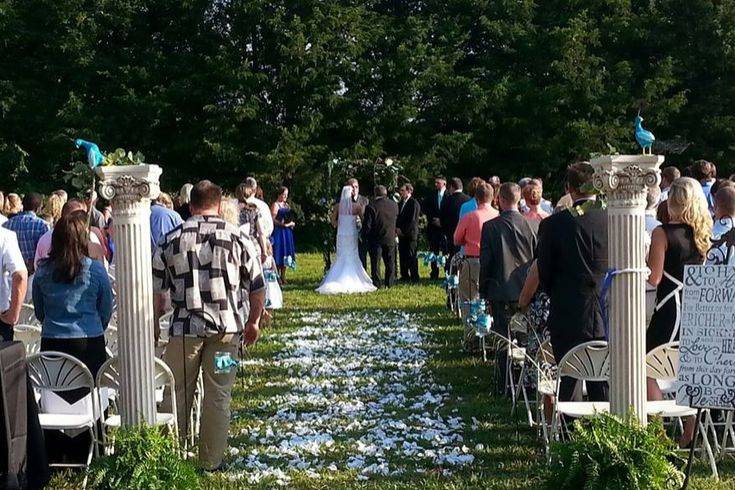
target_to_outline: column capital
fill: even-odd
[[[140,201],[158,198],[160,192],[159,178],[163,170],[157,165],[146,165],[106,166],[96,168],[96,172],[101,181],[99,187],[99,192],[102,197],[108,200],[114,200],[119,203],[127,203],[132,204]]]
[[[599,157],[592,160],[591,164],[595,171],[593,182],[594,187],[605,194],[609,201],[616,201],[619,207],[631,207],[635,208],[645,205],[645,194],[648,188],[660,185],[660,173],[659,168],[664,160],[664,156],[658,155],[612,155]]]

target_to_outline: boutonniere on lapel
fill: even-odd
[[[584,193],[590,195],[595,195],[597,199],[590,199],[581,204],[573,206],[570,209],[571,214],[575,217],[581,216],[594,209],[606,209],[606,201],[601,193],[593,187],[592,182],[584,185],[581,190]]]

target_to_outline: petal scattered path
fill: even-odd
[[[422,330],[420,315],[375,310],[371,312],[345,313],[309,313],[291,317],[299,328],[288,331],[273,331],[268,334],[284,347],[272,358],[242,361],[246,365],[270,363],[284,374],[266,385],[280,390],[279,394],[266,398],[260,407],[269,416],[247,420],[231,438],[229,478],[250,483],[267,482],[288,485],[295,476],[319,479],[329,478],[330,471],[351,471],[357,480],[395,477],[414,473],[437,472],[448,475],[460,466],[473,463],[474,457],[462,438],[466,422],[443,406],[451,387],[436,384],[427,365],[426,332]],[[233,413],[235,419],[244,414]]]

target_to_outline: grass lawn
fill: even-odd
[[[421,348],[417,355],[426,384],[445,388],[442,401],[428,409],[432,417],[444,420],[461,418],[460,443],[475,459],[467,465],[429,467],[417,458],[397,457],[388,452],[386,464],[392,469],[401,468],[396,474],[383,475],[376,473],[360,479],[360,468],[350,468],[346,463],[356,444],[362,445],[369,431],[340,432],[339,426],[333,427],[334,442],[327,448],[321,447],[318,458],[324,464],[314,471],[283,468],[287,478],[279,483],[290,488],[378,488],[385,489],[542,488],[546,469],[542,448],[535,430],[528,427],[520,416],[515,421],[510,415],[510,404],[507,399],[490,395],[491,368],[479,359],[465,355],[461,349],[461,325],[445,310],[443,290],[434,282],[425,281],[415,286],[399,286],[367,295],[341,296],[320,296],[313,291],[322,277],[321,255],[303,254],[298,257],[298,271],[289,271],[288,284],[284,289],[286,309],[277,312],[273,326],[265,330],[259,343],[250,350],[247,364],[233,391],[233,413],[227,471],[205,476],[202,484],[209,489],[250,488],[274,488],[280,479],[267,476],[254,482],[246,479],[254,467],[248,465],[248,456],[257,454],[260,461],[268,458],[269,446],[279,435],[263,435],[263,428],[285,411],[280,405],[291,403],[288,408],[300,415],[335,409],[318,405],[321,401],[303,397],[295,406],[289,396],[296,385],[303,393],[310,384],[332,379],[318,373],[305,377],[299,367],[290,368],[292,342],[315,346],[314,355],[319,357],[319,346],[320,321],[326,331],[324,342],[343,341],[343,337],[332,337],[342,323],[358,341],[374,340],[359,322],[377,322],[404,314],[412,322],[420,322]],[[735,465],[723,461],[720,465],[722,480],[716,482],[707,478],[708,472],[702,463],[697,464],[691,488],[708,489],[735,488]],[[402,374],[392,373],[390,360],[373,357],[366,351],[366,356],[383,377]],[[390,420],[418,420],[408,405],[394,407]],[[408,385],[405,394],[413,402],[419,394],[423,378]],[[340,385],[334,387],[330,404],[350,403],[349,397],[341,397]],[[282,418],[271,425],[277,430],[280,424],[292,431],[293,427]],[[56,477],[54,486],[64,486],[64,481]],[[343,353],[339,345],[332,345],[333,352]],[[383,428],[372,427],[373,434]],[[428,276],[428,270],[422,270],[422,276]],[[323,383],[314,393],[321,393]],[[335,359],[336,368],[342,360]]]

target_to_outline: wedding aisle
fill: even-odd
[[[326,298],[312,293],[312,281],[317,281],[316,257],[310,258],[296,285],[286,288],[288,309],[278,313],[275,326],[265,331],[262,340],[243,362],[234,395],[229,454],[226,470],[210,480],[207,488],[271,488],[277,485],[290,488],[445,488],[449,484],[465,487],[517,488],[536,480],[530,469],[542,464],[533,433],[512,421],[507,403],[490,397],[487,367],[462,355],[454,322],[444,311],[436,284],[397,288],[368,295]]]
[[[269,362],[261,359],[243,362],[247,366],[271,362],[288,373],[282,380],[267,383],[267,387],[285,390],[263,402],[260,408],[272,415],[241,428],[232,446],[232,478],[244,478],[252,484],[271,476],[282,486],[289,484],[292,472],[297,471],[306,477],[319,479],[323,471],[353,470],[356,480],[437,471],[446,476],[460,466],[472,464],[475,458],[463,438],[467,425],[455,412],[443,415],[449,387],[437,384],[426,368],[427,356],[419,316],[396,312],[362,312],[336,314],[306,313],[295,318],[302,326],[293,332],[273,334],[284,346]]]

